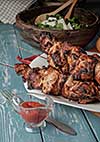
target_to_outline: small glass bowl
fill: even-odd
[[[21,103],[17,103],[16,99],[12,102],[14,102],[13,107],[14,105],[14,108],[23,119],[25,121],[24,126],[25,130],[28,132],[35,133],[39,131],[40,131],[40,127],[42,129],[46,127],[46,121],[45,121],[49,115],[53,108],[53,101],[47,94],[44,98],[43,96],[43,100],[38,98],[34,97],[34,94],[28,94],[28,95],[24,97],[26,98],[22,98],[21,96]]]

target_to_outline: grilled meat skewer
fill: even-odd
[[[47,94],[51,94],[50,93],[54,95],[59,95],[61,93],[61,89],[65,81],[66,76],[65,76],[61,74],[55,69],[49,66],[46,68],[39,68],[37,67],[32,69],[26,65],[24,64],[16,64],[14,68],[15,68],[16,73],[19,75],[21,75],[24,80],[25,83],[27,80],[28,89],[42,89],[42,93],[43,92]]]
[[[14,68],[17,74],[22,76],[22,77],[27,83],[29,89],[41,89],[45,94],[60,95],[70,100],[73,100],[84,104],[93,102],[98,101],[100,101],[100,94],[99,96],[100,88],[100,58],[97,54],[91,55],[87,55],[87,54],[83,49],[79,47],[73,46],[65,42],[60,42],[58,41],[52,36],[49,34],[43,33],[40,37],[40,44],[42,49],[47,55],[48,67],[44,67],[40,68],[38,67],[31,69],[28,65],[22,64],[16,64]]]
[[[40,37],[41,41],[40,39],[41,49],[44,45],[45,47],[44,52],[46,49],[48,64],[59,71],[61,73],[67,75],[65,76],[72,75],[73,75],[73,78],[77,80],[92,80],[94,79],[100,84],[99,70],[95,68],[98,68],[99,64],[98,65],[96,64],[100,62],[100,57],[97,55],[96,54],[92,55],[87,55],[87,54],[82,48],[74,46],[71,45],[66,42],[62,42],[56,41],[54,37],[53,37],[49,34],[45,32],[45,33],[43,32]],[[48,43],[48,41],[53,43],[49,46],[47,46],[49,45],[44,43]]]
[[[30,67],[29,70],[23,70],[25,71],[20,72],[20,76],[21,74],[22,73],[22,78],[25,75],[26,80],[28,84],[28,88],[31,89],[35,89],[33,88],[39,89],[43,90],[41,91],[47,94],[57,95],[61,95],[66,98],[70,100],[73,100],[79,102],[77,103],[82,103],[84,104],[93,102],[98,101],[100,101],[100,97],[99,92],[100,89],[98,87],[95,83],[96,82],[90,81],[83,81],[75,80],[74,81],[73,76],[69,76],[69,78],[66,77],[61,74],[56,70],[50,66],[46,68],[34,68],[30,70]],[[21,69],[20,67],[22,67],[22,63],[21,65],[19,64],[19,69]],[[25,66],[23,63],[23,67],[22,70]],[[18,68],[17,69],[17,73],[19,73],[18,70]],[[16,67],[15,70],[16,72]],[[18,63],[17,66],[18,67]],[[26,76],[27,74],[27,78]],[[25,72],[26,71],[26,74]]]

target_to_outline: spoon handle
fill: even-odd
[[[76,131],[68,125],[59,121],[56,120],[50,117],[46,119],[46,121],[54,126],[58,129],[65,133],[72,135],[77,135]]]
[[[74,7],[76,4],[78,0],[73,0],[73,2],[69,10],[65,16],[64,18],[65,20],[70,18],[72,12]]]
[[[55,15],[56,14],[71,4],[73,0],[69,0],[66,2],[58,8],[52,12],[48,13],[48,15]]]

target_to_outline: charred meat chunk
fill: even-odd
[[[70,69],[70,73],[74,78],[76,80],[93,80],[94,78],[94,70],[97,63],[97,61],[94,57],[93,59],[93,56],[85,55],[87,54],[82,54],[74,64],[72,64],[72,67]]]
[[[62,89],[62,96],[70,100],[77,101],[79,103],[84,104],[98,101],[99,100],[100,102],[100,97],[98,88],[97,87],[93,81],[88,81],[90,82],[86,81],[82,82],[82,81],[73,80],[73,78],[71,75],[65,83]]]
[[[58,71],[51,67],[47,67],[49,68],[45,71],[43,76],[42,77],[41,81],[42,91],[47,94],[57,95],[61,94],[61,89],[63,85],[65,80],[65,76],[64,76],[58,72]]]

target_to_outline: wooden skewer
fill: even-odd
[[[14,66],[12,66],[12,65],[0,62],[0,65],[12,68],[14,68]]]
[[[14,66],[6,63],[0,62],[0,65],[12,68],[14,69]],[[41,55],[38,55],[42,58],[47,59],[47,58]],[[27,58],[26,57],[26,59],[27,59]]]

